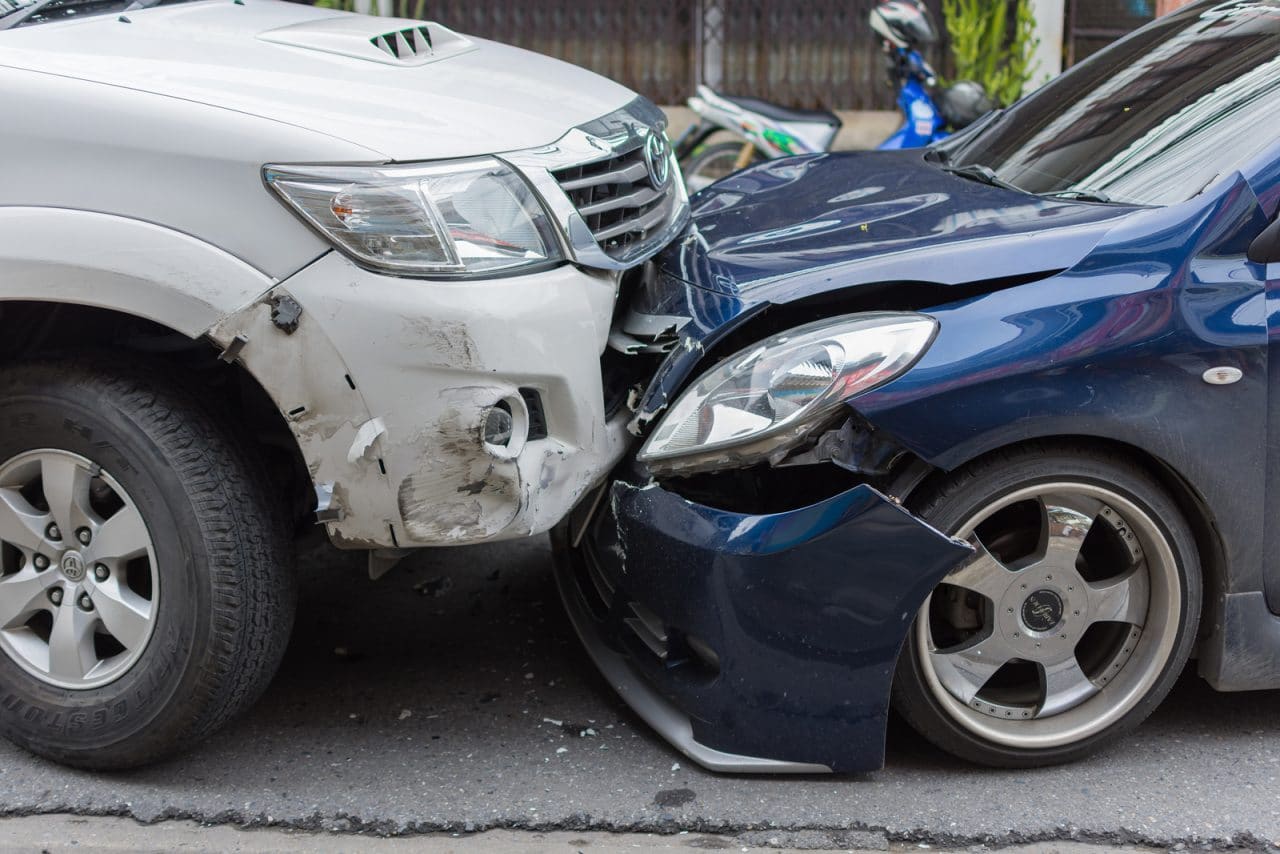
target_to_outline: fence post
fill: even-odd
[[[1061,73],[1063,69],[1065,9],[1064,0],[1032,0],[1031,6],[1036,22],[1036,34],[1039,44],[1032,58],[1034,68],[1032,76],[1023,89],[1024,94],[1033,91]]]
[[[723,81],[723,56],[725,36],[724,16],[724,0],[698,0],[695,22],[695,59],[694,63],[695,75],[699,78],[693,83],[704,83],[714,89],[721,88]]]

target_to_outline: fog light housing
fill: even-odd
[[[505,401],[499,401],[495,406],[491,407],[486,415],[483,428],[483,439],[487,444],[499,447],[509,447],[513,435],[514,421],[510,407]]]
[[[485,450],[492,456],[502,460],[513,460],[521,454],[530,435],[530,418],[528,408],[519,393],[514,392],[500,399],[483,411],[479,426],[479,437]]]

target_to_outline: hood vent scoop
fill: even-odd
[[[261,33],[257,38],[272,43],[398,66],[415,66],[437,61],[475,49],[471,41],[433,22],[393,19],[343,13],[336,16],[295,24]]]
[[[429,29],[425,25],[383,34],[369,40],[373,45],[398,60],[407,61],[423,56],[428,56],[433,52]]]

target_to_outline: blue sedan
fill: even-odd
[[[695,197],[695,223],[630,290],[612,336],[613,361],[643,377],[631,396],[638,449],[557,533],[558,577],[568,610],[597,665],[635,710],[678,749],[708,768],[727,771],[857,772],[881,767],[891,705],[924,738],[967,761],[1020,768],[1074,760],[1117,740],[1154,710],[1188,663],[1224,692],[1280,686],[1280,364],[1280,157],[1280,2],[1207,0],[1153,22],[1011,107],[928,151],[823,155],[770,162],[733,175]]]

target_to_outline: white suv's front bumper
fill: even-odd
[[[556,524],[616,463],[626,447],[625,412],[606,420],[601,366],[616,294],[616,277],[565,266],[541,273],[500,279],[451,283],[398,279],[365,271],[332,252],[216,326],[209,335],[258,379],[286,417],[317,488],[319,511],[335,544],[352,548],[400,548],[469,543],[537,534]],[[515,431],[509,445],[489,445],[483,439],[485,418],[501,400],[514,411]],[[545,435],[525,417],[529,392],[535,392],[545,415]],[[294,303],[302,309],[294,327],[290,322]]]

